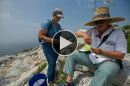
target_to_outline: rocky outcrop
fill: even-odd
[[[37,47],[32,49],[28,50],[22,52],[17,55],[9,55],[1,57],[0,58],[0,86],[28,86],[28,82],[32,76],[33,77],[37,72],[38,66],[45,62],[47,62],[43,52],[42,49],[41,45]],[[94,71],[96,70],[89,69],[86,67],[85,66],[77,65],[75,71],[74,76],[73,78],[76,86],[89,86],[89,84],[94,74]],[[124,69],[120,71],[120,72],[117,76],[115,80],[115,81],[112,86],[130,86],[130,55],[128,52],[125,56],[125,58],[123,60]],[[67,58],[60,55],[57,61],[56,72],[57,73],[62,68],[61,63],[62,62]],[[81,48],[84,44],[83,39],[78,39],[79,43],[77,44],[79,44],[78,48]],[[46,66],[42,72],[42,73],[47,74],[47,68]],[[59,80],[61,75],[56,74],[59,76]]]
[[[0,86],[23,86],[29,81],[32,76],[33,76],[37,73],[37,69],[38,67],[41,63],[46,61],[45,57],[43,53],[42,48],[43,47],[39,46],[38,47],[31,49],[27,51],[22,51],[24,52],[17,54],[19,55],[12,55],[1,57],[0,58]]]

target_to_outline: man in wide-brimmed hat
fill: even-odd
[[[75,52],[68,56],[63,70],[67,75],[68,73],[67,80],[63,83],[58,86],[66,85],[69,86],[74,86],[74,84],[72,81],[76,64],[78,64],[83,65],[96,70],[95,74],[92,79],[92,80],[89,85],[90,86],[110,86],[113,82],[115,77],[120,70],[120,66],[117,60],[122,60],[124,57],[125,53],[127,53],[127,45],[125,36],[123,32],[119,29],[117,29],[113,26],[109,25],[109,23],[113,23],[125,20],[124,18],[118,17],[110,18],[109,9],[108,7],[104,6],[103,6],[96,9],[94,14],[93,21],[86,23],[85,26],[87,25],[90,26],[97,26],[86,31],[84,30],[79,30],[75,33],[79,37],[83,37],[86,44],[91,45],[91,53],[87,54],[88,53]]]

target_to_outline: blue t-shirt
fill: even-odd
[[[57,32],[61,30],[61,27],[58,22],[57,24],[58,24],[57,28],[52,21],[52,19],[51,21],[50,19],[45,21],[41,24],[40,28],[44,30],[47,30],[48,31],[46,35],[47,37],[52,38],[53,38],[53,37]],[[46,43],[46,42],[42,40],[42,43]],[[50,27],[51,25],[51,29]]]

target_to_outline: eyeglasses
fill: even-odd
[[[96,26],[98,23],[101,24],[105,23],[105,20],[99,20],[101,21],[96,21],[94,22]]]

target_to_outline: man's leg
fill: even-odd
[[[46,45],[42,44],[43,46],[43,50],[45,55],[48,62],[48,69],[47,73],[48,81],[49,84],[53,84],[54,83],[55,73],[56,63],[58,56],[57,52],[56,54],[55,52],[52,48],[52,45],[50,44]]]
[[[69,82],[72,82],[72,80],[74,73],[76,64],[78,64],[86,66],[90,68],[97,69],[97,67],[93,64],[89,58],[89,55],[84,53],[74,52],[76,53],[73,53],[67,57],[65,65],[63,71],[63,73],[64,71],[67,75],[68,73],[67,82],[71,83]]]
[[[115,77],[119,71],[120,69],[120,68],[117,62],[107,61],[104,62],[99,64],[98,65],[98,69],[95,73],[94,77],[93,77],[91,82],[89,86],[110,86],[113,82],[115,78]]]

